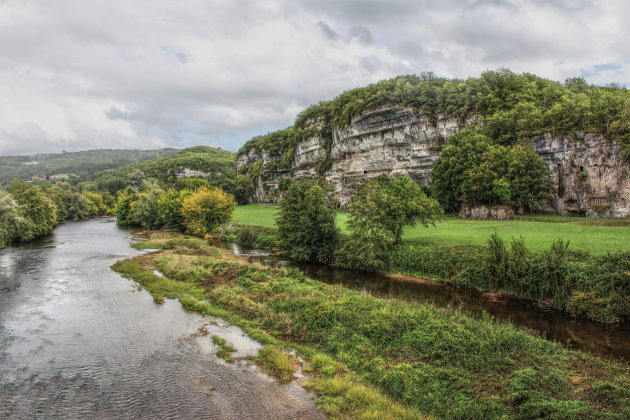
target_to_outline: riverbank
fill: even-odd
[[[540,307],[548,307],[563,311],[574,318],[588,319],[604,323],[622,323],[630,320],[630,251],[595,255],[573,250],[568,242],[558,241],[545,251],[540,252],[529,249],[521,239],[506,243],[495,236],[491,245],[437,245],[407,241],[392,248],[385,256],[384,273],[410,276],[453,285],[486,293],[504,292],[518,297],[536,301]],[[244,245],[266,248],[276,248],[277,228],[243,225],[231,225],[223,229],[224,239]],[[344,267],[352,269],[361,267]]]
[[[154,299],[177,298],[187,308],[224,318],[245,328],[252,337],[275,348],[295,347],[316,374],[307,385],[318,394],[318,401],[329,415],[377,418],[418,417],[416,410],[430,416],[454,418],[546,417],[627,418],[630,414],[630,372],[627,365],[579,352],[566,350],[559,345],[531,335],[517,328],[488,319],[476,320],[456,310],[444,310],[428,305],[378,298],[354,291],[313,281],[297,270],[274,269],[241,261],[199,239],[166,232],[151,232],[148,241],[170,249],[116,263],[114,269],[137,281],[153,294]],[[388,397],[376,401],[380,391]],[[159,270],[165,277],[154,274],[153,269]]]

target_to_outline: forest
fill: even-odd
[[[0,156],[0,184],[7,182],[13,178],[17,178],[24,181],[29,181],[34,178],[41,180],[54,176],[74,184],[90,177],[102,171],[138,163],[175,153],[178,149],[165,148],[154,150],[132,150],[102,149],[73,152],[12,156]]]

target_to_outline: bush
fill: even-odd
[[[236,206],[235,200],[233,196],[218,188],[200,188],[182,201],[182,210],[183,224],[187,233],[199,236],[215,232],[223,224],[229,221]]]

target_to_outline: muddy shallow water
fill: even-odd
[[[114,218],[101,218],[64,224],[56,228],[52,236],[27,245],[0,250],[0,418],[120,418],[271,419],[322,418],[308,394],[297,383],[283,384],[261,373],[248,360],[229,364],[212,354],[215,349],[208,335],[199,335],[196,330],[203,324],[211,334],[221,335],[237,348],[237,356],[256,353],[258,344],[244,336],[239,329],[220,320],[205,317],[183,310],[177,301],[168,300],[162,305],[155,304],[147,292],[138,290],[132,282],[111,271],[110,265],[117,260],[140,254],[130,247],[131,232],[116,227]]]
[[[222,242],[213,242],[214,245],[231,250],[235,255],[239,255],[251,262],[259,262],[267,265],[287,267],[297,267],[311,278],[332,284],[338,284],[363,291],[381,297],[390,297],[430,303],[440,307],[455,307],[460,308],[473,316],[480,317],[484,312],[493,316],[499,320],[506,321],[528,329],[551,340],[559,342],[569,348],[583,350],[606,357],[630,361],[630,324],[608,325],[586,320],[573,319],[562,312],[553,310],[540,310],[533,301],[507,296],[493,296],[474,291],[431,282],[414,282],[397,279],[387,275],[343,269],[319,264],[299,263],[288,261],[281,256],[271,254],[269,251]]]

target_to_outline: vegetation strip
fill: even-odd
[[[300,271],[273,269],[240,261],[198,239],[154,231],[148,239],[152,242],[168,242],[167,250],[115,263],[114,269],[135,280],[155,296],[178,298],[185,308],[220,317],[241,326],[254,338],[267,345],[297,347],[316,373],[309,386],[317,392],[319,401],[331,417],[392,418],[418,418],[417,410],[431,416],[451,418],[528,418],[541,417],[564,418],[628,418],[630,414],[630,369],[624,364],[565,349],[559,345],[531,335],[508,324],[501,324],[489,319],[475,320],[456,310],[441,310],[432,306],[374,297],[340,287],[328,285],[308,279]],[[166,278],[158,277],[150,271],[157,267]],[[384,400],[376,388],[389,396]]]
[[[384,265],[379,269],[385,273],[409,275],[484,291],[504,291],[518,296],[545,302],[547,306],[562,310],[575,317],[586,318],[607,323],[626,322],[630,317],[630,252],[617,252],[601,255],[591,256],[584,252],[570,249],[568,242],[558,241],[542,253],[527,249],[522,239],[516,239],[507,245],[498,236],[492,235],[487,246],[459,244],[437,245],[408,241],[402,243],[388,251],[384,258]],[[258,226],[231,225],[223,231],[225,240],[236,242],[240,244],[264,248],[278,248],[277,229]],[[346,263],[346,268],[363,268],[356,265]]]

